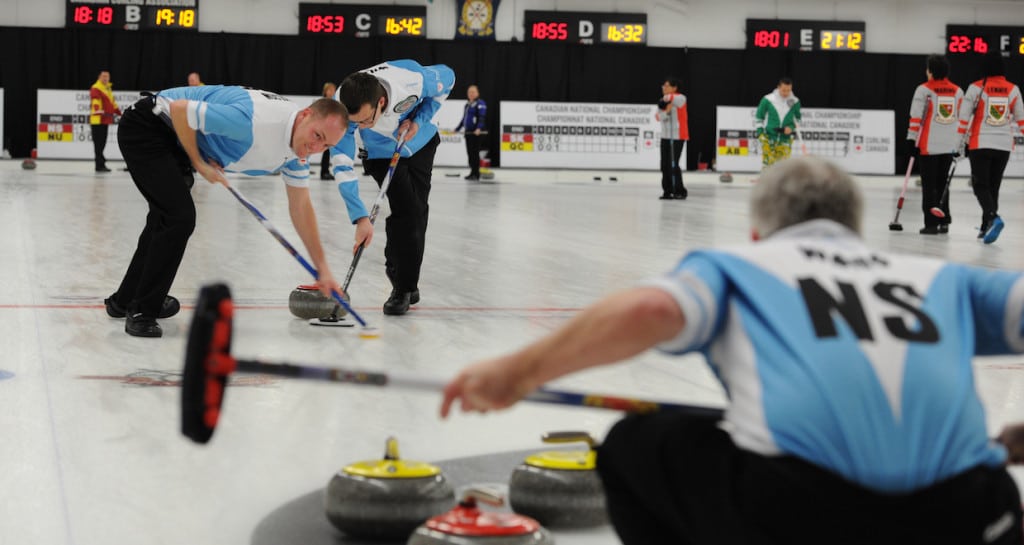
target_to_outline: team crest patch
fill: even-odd
[[[403,114],[408,111],[419,101],[419,97],[415,95],[412,95],[394,105],[393,111],[399,114]]]
[[[1005,125],[1008,121],[1007,113],[1009,104],[1008,97],[990,97],[988,107],[988,114],[986,118],[986,124],[994,126],[998,126]]]
[[[954,122],[956,119],[955,97],[938,97],[935,119],[936,122],[944,124],[949,124]]]

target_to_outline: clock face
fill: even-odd
[[[994,51],[1000,51],[1004,57],[1018,57],[1024,55],[1024,27],[964,25],[947,25],[947,36],[946,53],[956,55],[975,54],[984,55]]]
[[[426,6],[379,5],[299,3],[299,34],[330,35],[364,38],[373,36],[426,38]]]
[[[66,8],[65,27],[70,28],[102,28],[124,30],[154,29],[159,30],[198,31],[199,13],[197,0],[183,0],[173,2],[173,6],[146,5],[90,2],[82,2],[75,0],[66,0]]]
[[[862,22],[747,19],[747,49],[814,51],[837,51],[860,52],[864,51],[866,37],[865,26]]]

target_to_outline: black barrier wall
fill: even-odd
[[[16,158],[28,156],[36,141],[36,88],[88,90],[100,69],[110,69],[115,90],[156,90],[185,84],[188,72],[198,71],[207,84],[240,84],[287,94],[319,95],[323,81],[340,81],[347,73],[391,59],[412,58],[423,64],[443,63],[453,68],[458,78],[452,97],[463,98],[467,84],[477,83],[492,112],[490,150],[499,150],[499,103],[503,100],[655,103],[666,75],[678,76],[689,102],[690,144],[687,149],[686,167],[695,169],[699,154],[705,162],[715,154],[715,106],[720,105],[753,105],[774,88],[779,76],[788,75],[794,79],[794,91],[806,108],[890,109],[896,112],[896,173],[901,173],[907,161],[902,145],[906,133],[908,109],[915,87],[925,80],[924,55],[817,52],[791,52],[644,47],[367,38],[363,39],[210,33],[191,34],[0,27],[0,86],[5,88],[4,144]],[[954,57],[951,79],[963,87],[980,77],[980,57]],[[1006,62],[1009,80],[1023,85],[1024,58]]]

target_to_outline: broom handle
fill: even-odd
[[[236,360],[237,372],[263,374],[310,380],[347,383],[366,386],[391,386],[405,389],[434,392],[442,392],[448,381],[438,378],[408,374],[371,372],[348,369],[265,362],[257,360]],[[598,408],[635,413],[668,412],[681,412],[695,416],[721,417],[725,412],[720,408],[654,401],[590,393],[579,393],[541,388],[526,396],[523,400],[542,403]]]

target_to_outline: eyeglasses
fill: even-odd
[[[382,105],[378,102],[377,106],[378,107],[374,108],[373,115],[369,118],[365,120],[354,122],[361,126],[371,126],[375,123],[375,119],[382,109]]]

